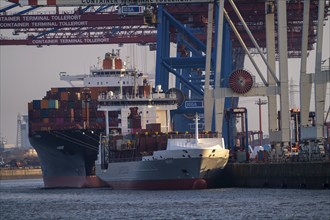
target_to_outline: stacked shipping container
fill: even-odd
[[[99,94],[107,94],[110,90],[115,94],[119,94],[119,87],[67,87],[65,88],[51,88],[51,90],[47,92],[45,97],[41,100],[34,100],[28,104],[29,122],[30,134],[39,131],[64,130],[69,129],[105,129],[105,119],[104,112],[100,111],[97,111],[98,101]],[[118,117],[119,112],[109,112],[109,123],[110,127],[117,127],[120,120]],[[146,86],[138,87],[138,95],[145,96],[150,93],[150,87]],[[125,94],[132,96],[134,89],[131,85],[122,88],[124,96]]]
[[[102,90],[106,91],[110,88],[95,89],[93,88],[71,87],[69,88],[52,88],[42,100],[34,100],[28,104],[30,128],[30,132],[33,132],[49,130],[83,129],[99,129],[104,128],[104,116],[103,112],[97,112],[97,97]]]

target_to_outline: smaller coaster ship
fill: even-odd
[[[210,188],[215,186],[215,179],[227,163],[229,156],[229,150],[225,149],[224,140],[215,133],[209,133],[207,132],[199,133],[198,128],[198,116],[196,113],[195,133],[180,133],[171,131],[170,120],[170,110],[177,109],[177,101],[175,93],[162,93],[159,85],[154,92],[146,93],[142,96],[132,95],[115,94],[111,91],[99,97],[99,111],[104,111],[106,116],[106,135],[100,137],[100,142],[98,158],[96,162],[96,175],[114,189],[149,189],[153,190],[164,189],[201,189]],[[120,111],[119,117],[122,122],[116,127],[110,126],[108,116],[112,112],[116,112]]]

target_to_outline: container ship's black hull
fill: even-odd
[[[101,130],[57,130],[59,131],[53,130],[49,131],[39,131],[35,133],[29,139],[32,145],[37,151],[41,164],[45,188],[73,187],[77,188],[86,187],[101,187],[106,185],[95,175],[95,161],[97,157],[98,140]]]
[[[98,187],[103,185],[94,174],[94,166],[98,151],[99,139],[101,132],[105,133],[105,116],[103,112],[97,111],[97,100],[99,95],[110,91],[116,91],[117,87],[93,87],[89,88],[81,87],[71,87],[67,88],[52,88],[42,100],[34,100],[29,103],[29,139],[31,144],[36,150],[41,163],[45,187]],[[117,112],[108,113],[109,119],[109,126],[116,127],[120,121]],[[125,94],[129,94],[133,90],[133,86],[127,86],[122,88]],[[139,88],[140,93],[151,90],[148,86]]]

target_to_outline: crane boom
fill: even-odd
[[[22,6],[56,6],[80,6],[101,5],[140,5],[161,4],[181,4],[202,3],[207,3],[214,2],[214,0],[6,0],[13,3],[16,3]]]

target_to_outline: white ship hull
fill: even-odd
[[[227,149],[181,149],[179,150],[172,150],[156,151],[153,156],[143,157],[141,161],[119,162],[115,162],[109,163],[107,169],[102,169],[100,164],[96,164],[96,175],[114,189],[203,189],[212,187],[214,184],[214,180],[225,166],[228,160],[229,152]]]

